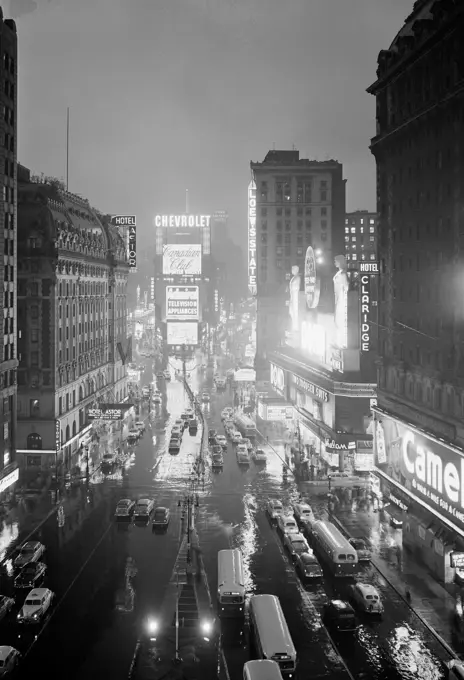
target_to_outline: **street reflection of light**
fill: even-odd
[[[7,574],[9,577],[13,576],[14,572],[13,560],[11,559],[7,559],[4,563],[5,570]]]
[[[236,535],[236,546],[241,550],[243,561],[245,584],[247,592],[255,592],[257,586],[253,581],[253,577],[251,569],[251,560],[257,550],[258,541],[257,540],[257,529],[254,509],[257,507],[257,499],[250,494],[246,494],[243,499],[245,518]]]
[[[158,436],[154,435],[153,434],[152,441],[153,446],[156,446],[157,442],[157,437]]]
[[[411,629],[406,625],[396,627],[390,636],[386,641],[391,658],[401,675],[408,673],[410,676],[419,677],[423,680],[438,680],[443,677],[440,662],[436,659],[420,637],[419,633]]]
[[[19,532],[18,522],[13,523],[8,525],[4,524],[3,529],[0,534],[0,562],[4,559],[7,551],[12,542],[17,539]]]

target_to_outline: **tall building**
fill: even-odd
[[[450,553],[464,551],[464,307],[464,190],[463,186],[464,164],[464,6],[462,2],[425,0],[415,2],[411,13],[388,49],[378,55],[377,80],[367,90],[376,97],[376,134],[370,144],[377,163],[377,193],[380,267],[378,404],[375,410],[375,444],[379,490],[390,499],[391,506],[406,510],[403,543],[418,552],[434,573],[447,582],[455,577]]]
[[[0,238],[3,242],[2,251],[4,256],[2,262],[3,274],[0,278],[2,288],[0,298],[4,328],[2,346],[0,356],[0,386],[2,398],[0,408],[0,500],[4,500],[14,489],[18,476],[15,460],[16,436],[16,373],[18,364],[16,342],[17,320],[16,293],[17,267],[16,216],[16,164],[17,142],[17,35],[15,22],[11,20],[3,20],[3,14],[0,7],[1,74],[3,110],[1,118],[2,155],[0,166],[3,170],[3,208],[0,219],[2,223],[0,230]]]
[[[377,260],[377,227],[378,221],[376,213],[372,213],[365,210],[359,210],[353,212],[347,213],[345,219],[345,253],[349,270],[359,270],[359,262],[371,262]]]
[[[102,403],[118,404],[127,399],[126,361],[130,361],[131,339],[127,337],[126,293],[129,270],[126,247],[116,228],[89,206],[88,201],[63,189],[58,182],[33,182],[28,168],[18,167],[18,397],[17,440],[18,459],[27,479],[36,471],[53,467],[69,471],[77,464],[83,447],[88,445],[93,430],[87,410]]]
[[[307,246],[321,251],[321,257],[330,263],[335,255],[344,253],[345,187],[341,164],[333,160],[321,162],[299,158],[298,150],[268,151],[263,162],[251,162],[250,166],[256,189],[256,268],[257,294],[257,367],[266,367],[268,354],[283,341],[286,326],[285,299],[292,266],[297,266],[303,272]]]

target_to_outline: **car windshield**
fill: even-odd
[[[25,546],[21,549],[20,554],[23,556],[31,555],[32,554],[35,552],[35,547],[31,546]]]
[[[39,599],[26,599],[25,604],[25,605],[32,606],[38,606],[41,604],[41,600]]]
[[[293,541],[292,544],[294,549],[300,551],[306,551],[307,549],[305,542],[301,541]]]
[[[155,519],[158,520],[162,520],[165,518],[166,514],[164,510],[162,511],[157,511],[155,514]]]
[[[34,572],[35,572],[36,568],[37,565],[34,563],[28,563],[23,569],[23,574]]]
[[[308,565],[317,563],[315,557],[307,553],[304,553],[301,558],[303,563]]]
[[[149,502],[146,500],[141,500],[143,501],[139,501],[138,504],[139,507],[147,506]]]
[[[130,501],[129,501],[123,500],[125,501],[120,501],[118,504],[119,507],[127,507],[129,505]]]

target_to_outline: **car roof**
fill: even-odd
[[[342,600],[335,599],[337,600],[330,600],[329,605],[339,610],[352,610],[352,609],[351,605],[347,602]]]
[[[295,524],[296,524],[294,517],[290,514],[288,514],[281,516],[279,519],[279,521],[290,521]]]
[[[168,508],[167,508],[163,506],[158,506],[157,508],[156,506],[155,512],[159,512],[164,511],[164,512],[168,511]]]
[[[288,534],[288,535],[290,538],[291,542],[297,542],[302,541],[306,542],[306,540],[303,534],[299,533],[294,533],[292,534]]]
[[[123,504],[128,504],[132,502],[130,499],[120,499],[118,503],[118,505]]]
[[[137,501],[138,504],[146,504],[150,502],[151,502],[151,500],[146,498],[142,498]]]
[[[271,499],[269,502],[274,505],[277,505],[282,506],[282,502],[280,500],[276,499]]]
[[[35,598],[41,598],[45,595],[51,591],[47,588],[35,588],[29,592],[26,599]]]
[[[355,583],[356,587],[362,592],[367,593],[373,593],[378,594],[378,592],[376,588],[370,584],[360,583]]]
[[[10,646],[0,646],[0,658],[1,660],[5,660],[12,650],[17,651],[14,647]]]
[[[311,506],[307,503],[299,503],[294,505],[294,507],[299,509],[300,511],[307,510],[312,511],[312,510]]]

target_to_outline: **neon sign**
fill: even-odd
[[[156,215],[154,219],[155,227],[186,228],[200,228],[209,227],[210,225],[211,215]]]
[[[370,279],[369,275],[365,274],[361,276],[361,299],[360,297],[361,305],[361,352],[368,352],[370,349],[370,322],[369,318],[370,314],[370,301],[371,297],[370,290]]]
[[[128,240],[129,252],[128,254],[129,266],[132,271],[136,270],[137,266],[136,257],[136,226],[130,226],[128,232]]]
[[[316,256],[313,248],[310,245],[307,249],[305,258],[304,281],[304,289],[306,301],[308,309],[312,309],[317,307],[320,299],[320,280],[317,273],[317,265]]]
[[[248,190],[248,287],[250,294],[254,296],[257,292],[256,271],[256,183],[252,180],[249,185]]]

